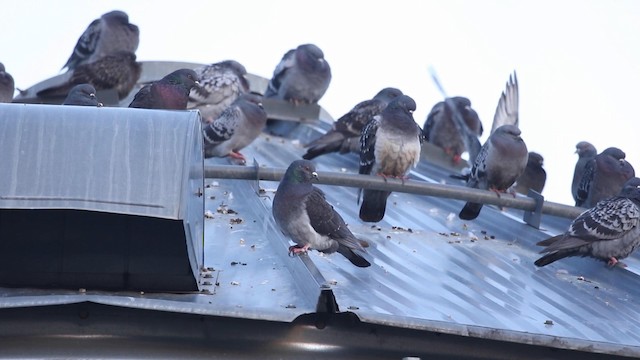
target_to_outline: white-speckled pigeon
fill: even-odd
[[[573,178],[572,180],[571,191],[573,198],[576,203],[576,207],[579,200],[578,193],[578,189],[583,176],[585,167],[587,163],[597,155],[597,151],[595,147],[590,143],[586,141],[581,141],[576,145],[576,149],[575,153],[578,154],[578,159],[575,166]]]
[[[279,185],[273,200],[272,214],[274,218],[284,235],[292,239],[297,244],[289,248],[289,252],[294,254],[313,249],[326,253],[338,252],[347,258],[350,262],[359,267],[367,267],[371,265],[365,258],[355,252],[365,252],[360,240],[353,235],[338,212],[326,201],[324,193],[310,182],[317,177],[314,164],[307,160],[297,160],[291,163]]]
[[[514,185],[514,190],[521,194],[527,195],[530,188],[538,193],[541,193],[545,186],[547,174],[543,167],[544,158],[538,153],[529,151],[527,164],[523,173],[516,181]]]
[[[211,64],[194,69],[199,78],[200,86],[193,89],[190,95],[188,109],[194,108],[199,110],[204,123],[208,123],[214,120],[241,95],[250,91],[250,86],[246,76],[247,72],[244,66],[233,60],[228,60]]]
[[[102,103],[98,102],[96,95],[96,90],[92,85],[88,84],[79,84],[72,88],[62,104],[63,105],[88,106],[101,107]]]
[[[276,67],[264,95],[267,98],[275,98],[291,102],[295,104],[314,104],[318,102],[328,89],[331,79],[331,70],[329,63],[325,60],[323,51],[314,44],[304,44],[287,52]],[[267,124],[271,133],[281,136],[286,135],[300,124],[295,122],[280,120],[269,120]]]
[[[595,206],[598,201],[614,196],[619,193],[626,181],[634,177],[635,173],[633,166],[625,160],[626,154],[618,148],[610,147],[605,150],[586,163],[583,175],[578,186],[576,205],[587,208]]]
[[[467,181],[467,187],[494,191],[499,194],[508,190],[524,171],[528,160],[528,153],[526,145],[521,136],[521,131],[514,125],[503,125],[497,129],[487,140],[475,160]],[[471,220],[477,218],[484,204],[479,203],[467,202],[458,215],[462,220]]]
[[[459,163],[464,152],[471,152],[466,146],[465,135],[460,131],[456,125],[454,117],[456,113],[460,115],[464,121],[465,131],[469,131],[476,138],[481,136],[483,132],[482,124],[476,112],[471,107],[471,103],[469,99],[464,97],[452,97],[436,104],[428,115],[423,128],[425,140],[443,149],[446,154],[450,155],[454,164]],[[450,101],[453,107],[447,105],[447,101]]]
[[[15,85],[13,77],[7,72],[6,72],[4,64],[0,63],[0,103],[8,103],[12,102],[15,90]]]
[[[619,260],[628,256],[640,245],[640,178],[632,178],[625,183],[618,196],[606,199],[599,202],[593,207],[579,215],[571,224],[568,230],[564,233],[539,242],[536,244],[547,247],[540,252],[547,254],[534,262],[536,266],[544,266],[563,258],[573,256],[587,256],[606,261],[609,266],[614,266]]]
[[[318,156],[333,152],[338,152],[342,154],[350,152],[360,152],[360,138],[362,130],[367,123],[375,116],[381,113],[390,101],[403,94],[399,89],[389,87],[383,89],[379,92],[370,100],[363,101],[359,103],[347,113],[338,119],[333,125],[332,129],[307,145],[305,145],[309,148],[303,156],[304,159],[310,160]]]
[[[179,69],[167,75],[161,79],[145,86],[139,90],[128,107],[133,108],[160,109],[175,110],[185,110],[186,108],[190,91],[199,84],[197,75],[192,69]]]
[[[93,21],[87,28],[78,40],[72,54],[63,67],[73,71],[80,64],[93,62],[107,55],[113,54],[119,51],[124,51],[135,53],[139,44],[139,30],[137,26],[129,22],[128,16],[125,12],[116,10],[103,14],[100,18]]]
[[[378,175],[384,177],[392,177],[405,179],[412,166],[416,166],[420,157],[422,137],[422,129],[415,123],[412,113],[416,108],[416,102],[408,96],[401,95],[389,103],[380,115],[375,116],[365,127],[362,131],[359,173]],[[387,199],[391,192],[365,189],[362,194],[362,202],[359,214],[361,220],[369,222],[378,222],[384,217]]]
[[[136,61],[136,54],[126,51],[119,51],[105,56],[93,62],[79,65],[75,68],[69,80],[65,83],[61,85],[41,90],[37,94],[38,97],[46,98],[66,96],[72,87],[79,84],[90,84],[94,86],[96,90],[105,90],[112,89],[117,92],[119,101],[124,99],[134,87],[141,75],[141,64]]]
[[[228,156],[246,162],[244,156],[238,152],[250,144],[258,137],[266,123],[267,115],[261,104],[261,96],[252,94],[242,94],[228,107],[224,110],[220,116],[211,123],[203,128],[205,157],[223,157]]]

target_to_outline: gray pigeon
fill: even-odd
[[[467,187],[494,191],[498,194],[507,191],[524,172],[528,159],[528,153],[526,145],[521,136],[521,131],[514,125],[504,125],[496,129],[487,140],[475,160],[467,181]],[[480,203],[467,202],[458,215],[462,220],[473,220],[478,216],[484,204]]]
[[[634,177],[635,173],[633,166],[625,160],[626,154],[618,148],[610,147],[605,150],[586,163],[583,175],[578,187],[576,206],[588,208],[595,206],[598,201],[614,196],[619,193],[626,181]]]
[[[545,186],[547,174],[543,167],[544,158],[538,153],[529,151],[527,164],[523,173],[516,181],[514,188],[515,191],[521,194],[527,195],[530,188],[538,193],[541,193]]]
[[[200,86],[193,89],[190,95],[189,100],[188,109],[194,108],[199,110],[203,119],[203,122],[208,123],[219,117],[222,112],[241,95],[250,91],[250,86],[246,76],[247,72],[244,66],[233,60],[227,60],[194,69],[199,78]]]
[[[331,70],[329,64],[324,58],[324,54],[320,48],[312,44],[304,44],[287,52],[276,67],[264,95],[267,98],[276,98],[296,104],[316,104],[328,89],[331,79]],[[294,122],[279,120],[268,120],[268,126],[271,133],[282,136],[287,134],[300,124]]]
[[[465,152],[471,152],[467,149],[464,134],[460,131],[456,125],[454,117],[456,112],[460,114],[468,131],[477,138],[481,136],[483,132],[482,124],[475,110],[471,109],[471,103],[469,99],[464,97],[452,97],[436,104],[428,115],[423,128],[425,140],[443,149],[446,154],[450,155],[454,164],[458,164],[461,159],[461,155]],[[447,100],[453,104],[454,108],[447,106]]]
[[[519,127],[519,93],[517,77],[515,72],[510,76],[505,89],[502,93],[495,111],[494,118],[492,125],[491,134],[492,134],[500,127],[507,124]]]
[[[640,245],[640,178],[633,178],[628,180],[617,196],[598,202],[595,206],[579,215],[571,224],[568,230],[564,233],[539,242],[536,244],[547,247],[540,252],[547,254],[535,261],[535,265],[541,267],[563,258],[573,256],[587,256],[605,261],[610,266],[616,265],[620,259],[627,257]]]
[[[244,156],[238,152],[251,143],[258,137],[266,123],[267,115],[261,104],[261,96],[252,94],[242,94],[228,107],[222,113],[219,117],[209,124],[203,129],[204,141],[205,157],[222,157],[229,156],[246,163]]]
[[[12,102],[15,90],[15,86],[13,77],[9,73],[5,71],[5,66],[0,62],[0,103],[8,103]]]
[[[37,94],[38,97],[46,98],[66,96],[72,87],[78,84],[90,84],[94,86],[96,90],[107,90],[112,89],[117,92],[119,100],[126,98],[139,79],[141,74],[141,64],[136,61],[136,54],[126,51],[118,51],[105,56],[93,62],[78,65],[74,70],[70,78],[65,84],[41,90]]]
[[[415,122],[412,113],[416,108],[416,102],[408,96],[401,95],[389,103],[380,115],[374,116],[362,131],[359,173],[379,175],[385,178],[390,177],[405,179],[411,167],[415,167],[419,160],[421,151],[422,131]],[[366,189],[362,193],[362,202],[359,214],[361,220],[369,222],[378,222],[384,217],[387,199],[392,192]]]
[[[139,44],[139,30],[136,25],[129,23],[128,15],[124,12],[115,10],[105,14],[91,23],[78,40],[72,54],[63,67],[73,71],[80,64],[93,62],[107,55],[113,54],[119,51],[123,51],[135,53]]]
[[[102,107],[102,103],[98,102],[96,95],[96,90],[92,85],[88,84],[80,84],[75,86],[70,90],[68,95],[62,104],[63,105],[90,106],[98,107]]]
[[[352,109],[336,121],[328,132],[306,145],[309,148],[303,156],[304,159],[310,160],[318,156],[334,152],[338,152],[342,154],[350,152],[359,152],[360,148],[359,140],[362,130],[369,120],[382,112],[389,102],[403,94],[399,89],[389,87],[383,89],[374,96],[373,99],[360,102]]]
[[[584,171],[586,164],[597,155],[597,151],[595,147],[590,143],[586,141],[581,141],[576,145],[576,149],[575,153],[578,154],[578,160],[575,166],[573,178],[571,188],[572,195],[575,202],[576,202],[576,206],[580,206],[578,204],[579,199],[578,194],[578,190]]]
[[[317,177],[313,162],[306,160],[295,160],[288,168],[278,187],[273,200],[272,213],[275,220],[284,235],[292,239],[297,244],[289,248],[290,254],[305,252],[309,249],[314,249],[328,254],[336,251],[346,257],[350,262],[359,267],[367,267],[371,265],[365,258],[355,252],[365,252],[360,240],[353,235],[338,212],[326,201],[324,193],[310,182]]]
[[[192,69],[179,69],[167,75],[162,79],[146,85],[137,92],[129,106],[131,108],[161,109],[172,110],[185,110],[187,106],[189,94],[191,90],[199,85],[197,75]]]

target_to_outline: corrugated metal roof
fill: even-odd
[[[2,289],[1,308],[86,302],[174,312],[289,322],[303,314],[315,312],[321,289],[332,289],[341,312],[354,312],[363,322],[484,339],[628,356],[640,356],[640,330],[638,272],[640,265],[636,255],[624,260],[628,267],[608,269],[602,263],[587,259],[574,258],[563,260],[543,268],[536,268],[532,262],[539,257],[537,241],[565,230],[570,220],[544,215],[540,231],[524,224],[521,211],[500,210],[492,206],[486,206],[476,221],[461,221],[457,217],[463,201],[395,192],[391,195],[384,220],[374,225],[358,220],[357,190],[353,188],[319,185],[355,234],[369,241],[368,258],[374,264],[368,268],[356,268],[339,254],[325,255],[312,251],[307,255],[292,257],[287,256],[288,241],[276,228],[271,215],[271,201],[277,182],[222,179],[205,179],[205,211],[210,215],[205,221],[203,287],[206,291],[198,294],[116,293],[92,291]],[[248,159],[254,158],[261,166],[285,168],[304,153],[303,144],[329,127],[327,122],[301,126],[294,133],[296,139],[285,139],[265,134],[243,152]],[[463,185],[449,176],[452,170],[423,160],[411,175],[411,180]],[[332,154],[317,158],[318,170],[357,173],[357,156]],[[228,164],[227,159],[207,159],[204,164]]]

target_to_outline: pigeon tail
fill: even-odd
[[[552,263],[558,260],[568,257],[578,255],[578,251],[557,251],[543,256],[534,262],[535,265],[539,267],[543,267],[544,266]]]
[[[472,220],[477,218],[483,206],[483,204],[467,202],[459,214],[460,219],[467,220]]]
[[[358,267],[367,267],[371,266],[371,263],[361,256],[357,254],[351,249],[346,246],[342,245],[340,245],[337,250],[337,252],[344,256],[346,258],[354,265]]]
[[[378,222],[382,220],[385,214],[386,205],[387,199],[391,192],[375,190],[364,190],[363,195],[363,202],[362,202],[359,214],[360,219],[366,222]]]

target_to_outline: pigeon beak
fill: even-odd
[[[196,80],[195,83],[197,86],[200,86],[200,82]]]
[[[89,97],[94,98],[96,97],[95,93],[91,93],[90,92]]]
[[[315,178],[316,180],[318,179],[318,175],[317,172],[313,171],[311,174],[314,180]]]
[[[97,106],[98,107],[103,107],[103,103],[99,102]]]

